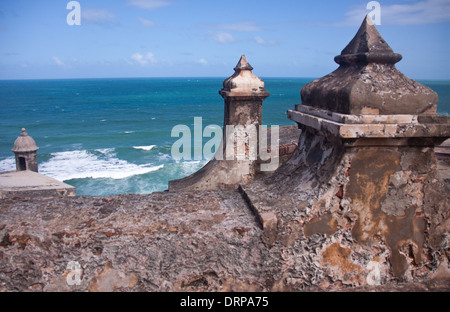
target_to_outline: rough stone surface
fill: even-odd
[[[449,187],[450,189],[450,138],[443,143],[435,148],[436,158],[437,156],[438,169],[438,173],[442,178],[445,182],[448,188]]]
[[[241,185],[241,189],[255,213],[264,216],[270,214],[277,220],[277,229],[263,227],[263,241],[272,246],[279,244],[288,247],[295,247],[296,259],[302,259],[302,263],[297,265],[314,277],[313,284],[333,288],[336,284],[357,287],[372,285],[374,276],[377,284],[386,284],[394,280],[417,281],[430,278],[447,259],[448,255],[450,193],[436,170],[436,159],[432,148],[420,146],[414,147],[404,146],[394,147],[373,146],[350,148],[316,133],[304,131],[300,138],[299,147],[288,162],[273,174],[261,180],[245,185]]]
[[[272,254],[259,239],[261,231],[238,192],[187,192],[183,193],[155,193],[151,195],[123,195],[104,198],[86,197],[36,199],[32,201],[4,200],[0,203],[0,230],[0,291],[174,291],[259,290],[272,288],[281,265],[275,265],[280,259],[280,255]],[[66,282],[70,272],[67,268],[69,261],[78,261],[82,269],[81,284],[71,286]],[[268,261],[274,265],[265,266]]]
[[[391,275],[389,268],[389,256],[377,245],[353,247],[349,227],[338,212],[333,213],[339,228],[335,234],[318,232],[308,236],[301,233],[304,220],[309,221],[309,216],[290,220],[281,214],[263,215],[263,222],[273,228],[285,227],[286,231],[270,244],[254,215],[237,191],[205,191],[203,192],[156,193],[149,195],[121,195],[102,198],[84,196],[33,200],[8,199],[0,201],[0,291],[251,291],[396,291],[441,291],[450,289],[447,258],[441,237],[434,241],[435,246],[430,259],[414,267],[406,284]],[[79,285],[69,285],[73,272],[68,265],[73,260],[81,265]],[[431,220],[429,228],[436,223],[441,225],[438,220]]]

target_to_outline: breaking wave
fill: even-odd
[[[95,151],[80,150],[52,153],[50,159],[39,165],[39,171],[43,174],[61,181],[76,179],[90,178],[97,179],[101,178],[122,179],[137,175],[140,175],[159,170],[165,166],[163,165],[154,166],[149,164],[141,165],[134,164],[118,158],[114,152],[114,149],[100,149]]]
[[[5,158],[7,159],[0,160],[0,172],[3,172],[16,170],[15,159],[14,157],[9,157],[11,158]]]
[[[147,146],[133,146],[134,149],[144,150],[145,151],[149,151],[156,147],[156,145],[151,145]]]

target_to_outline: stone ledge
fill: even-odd
[[[13,171],[0,173],[0,198],[4,199],[5,198],[17,197],[24,198],[45,197],[76,196],[76,188],[41,174],[28,170],[26,171]]]
[[[375,115],[371,114],[359,115],[351,115],[339,113],[334,112],[301,104],[295,104],[295,110],[304,113],[319,117],[340,123],[351,124],[378,123],[386,124],[399,123],[418,123],[418,115],[407,115],[403,114],[395,115]]]
[[[413,138],[440,137],[445,138],[450,137],[450,117],[439,115],[428,115],[424,116],[412,115],[349,115],[334,113],[301,105],[298,105],[296,110],[288,110],[288,118],[305,126],[334,135],[343,139],[366,138]]]

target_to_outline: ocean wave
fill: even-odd
[[[159,161],[164,162],[168,162],[173,160],[172,156],[170,154],[160,153],[162,152],[158,153],[157,158],[158,156]]]
[[[156,147],[156,145],[151,145],[147,146],[133,146],[134,149],[138,149],[142,150],[149,151]]]
[[[118,179],[124,179],[132,176],[146,174],[161,169],[165,165],[160,165],[156,166],[148,164],[142,165],[137,165],[117,158],[112,149],[104,149],[91,152],[86,150],[80,150],[52,153],[49,160],[39,165],[39,172],[46,175],[61,181],[76,179],[90,178],[97,179],[103,178]]]
[[[207,160],[203,160],[199,161],[195,160],[192,160],[188,161],[184,160],[182,161],[178,161],[172,164],[173,169],[179,177],[176,177],[176,179],[188,176],[196,172],[206,165],[209,161]]]
[[[0,160],[0,172],[12,171],[16,170],[15,158],[13,157],[9,157],[11,158],[5,158],[7,159]]]
[[[96,149],[93,151],[98,152],[102,154],[109,155],[109,156],[113,153],[115,152],[115,148],[105,148],[101,149]]]

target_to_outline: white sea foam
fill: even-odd
[[[168,161],[172,160],[172,156],[168,154],[162,153],[158,153],[158,157],[159,161],[165,162],[169,162]]]
[[[115,149],[113,148],[106,148],[102,149],[97,149],[94,151],[99,152],[106,155],[107,153],[110,157],[111,155],[111,154],[115,152]]]
[[[5,158],[7,159],[0,160],[0,172],[3,172],[16,170],[15,158],[13,157],[9,157],[11,158]]]
[[[143,165],[138,165],[130,163],[124,160],[118,159],[112,149],[103,149],[92,152],[84,150],[79,150],[54,153],[50,155],[54,156],[47,161],[39,165],[39,171],[43,174],[54,178],[61,181],[73,179],[92,178],[97,179],[101,178],[122,179],[136,175],[140,175],[159,170],[165,165],[153,166],[149,164]]]
[[[142,150],[149,151],[156,147],[156,145],[151,145],[147,146],[133,146],[134,149],[138,149]]]
[[[194,161],[185,161],[177,162],[177,165],[180,167],[182,175],[185,176],[192,174],[199,170],[203,167],[208,163],[208,160],[197,161],[193,160]]]

